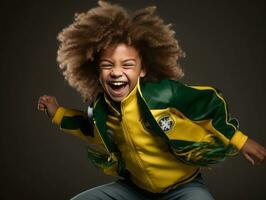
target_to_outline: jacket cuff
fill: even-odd
[[[56,112],[53,118],[52,117],[52,122],[53,124],[60,125],[65,112],[65,109],[63,107],[59,107],[56,111]]]
[[[230,141],[230,144],[234,145],[233,146],[239,150],[241,150],[241,149],[244,145],[248,138],[249,137],[241,132],[242,131],[237,130],[233,136]]]

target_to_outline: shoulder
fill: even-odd
[[[190,86],[179,81],[175,80],[164,79],[159,81],[154,82],[150,82],[140,81],[140,88],[142,95],[150,107],[154,108],[175,107],[178,105],[182,107],[190,105],[190,103],[210,101],[214,97],[218,97],[222,100],[220,91],[216,88],[209,86]]]
[[[164,79],[157,81],[150,82],[152,81],[147,82],[141,79],[140,82],[140,83],[142,90],[153,89],[157,89],[155,90],[162,89],[169,89],[169,87],[181,85],[181,83],[180,82],[176,80]]]
[[[166,79],[163,79],[163,80],[151,82],[146,82],[142,80],[140,82],[140,91],[142,95],[146,101],[149,105],[149,107],[162,108],[169,106],[174,98],[175,98],[176,92],[181,85],[182,85],[179,81]]]

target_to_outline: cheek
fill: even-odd
[[[131,73],[133,74],[128,74],[128,76],[127,76],[130,81],[131,86],[134,87],[138,80],[139,76],[139,74],[137,73]]]
[[[99,80],[102,85],[106,80],[107,78],[107,73],[103,71],[100,71],[99,76]]]
[[[100,84],[104,89],[105,87],[104,85],[105,83],[103,76],[99,75],[99,80]]]

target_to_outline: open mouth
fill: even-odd
[[[128,83],[123,81],[111,81],[108,83],[111,88],[115,91],[118,91],[126,87]]]

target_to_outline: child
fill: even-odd
[[[75,135],[89,142],[88,153],[90,160],[107,174],[116,175],[124,177],[115,182],[87,190],[72,199],[78,200],[85,199],[182,199],[214,199],[204,184],[200,172],[200,168],[222,161],[227,156],[234,156],[240,151],[248,161],[254,164],[260,164],[265,158],[266,152],[264,148],[241,132],[238,128],[237,121],[229,116],[226,103],[220,92],[212,87],[201,86],[193,87],[182,84],[176,80],[183,76],[183,72],[177,63],[178,59],[184,57],[184,53],[179,46],[170,25],[165,25],[162,19],[154,14],[155,8],[150,7],[137,11],[130,15],[121,7],[100,1],[99,6],[77,16],[74,23],[62,31],[58,36],[61,43],[58,53],[58,61],[65,77],[69,84],[80,92],[85,100],[92,104],[93,113],[88,113],[59,106],[55,97],[44,95],[39,98],[38,107],[39,111],[45,111],[55,124],[59,125],[62,131]]]

